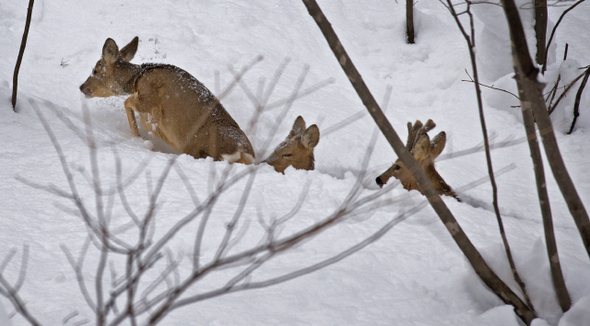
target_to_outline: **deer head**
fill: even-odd
[[[302,117],[298,116],[293,125],[292,129],[286,139],[276,147],[274,151],[264,162],[274,167],[276,171],[283,173],[288,166],[292,166],[297,169],[314,170],[314,147],[318,144],[320,136],[318,127],[315,124],[306,129],[306,123]]]
[[[440,154],[444,148],[446,141],[446,135],[444,131],[435,136],[431,141],[427,133],[437,125],[430,119],[424,125],[418,119],[413,125],[408,121],[408,136],[406,146],[407,150],[409,151],[422,167],[437,191],[441,195],[447,195],[457,198],[456,194],[448,184],[443,179],[436,170],[434,165],[434,161]],[[376,178],[376,182],[381,188],[392,176],[400,181],[405,189],[422,191],[408,169],[402,162],[398,159],[391,167],[382,174]]]
[[[79,87],[87,98],[96,97],[106,97],[127,94],[130,92],[129,85],[130,79],[137,73],[138,69],[135,65],[129,63],[133,58],[138,48],[139,39],[136,36],[132,41],[120,50],[114,40],[110,38],[106,40],[102,50],[102,56],[93,69],[91,76]]]

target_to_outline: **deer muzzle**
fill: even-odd
[[[86,98],[90,98],[92,97],[92,93],[89,87],[87,87],[85,83],[80,86],[80,91],[84,94]]]

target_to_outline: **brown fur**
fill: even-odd
[[[437,126],[430,118],[424,126],[421,121],[417,120],[414,124],[408,123],[408,139],[406,145],[408,150],[420,164],[426,173],[437,192],[441,195],[446,195],[454,197],[459,201],[456,194],[435,169],[434,161],[440,154],[444,148],[446,141],[446,135],[444,131],[435,136],[431,142],[427,132]],[[402,162],[398,159],[391,167],[382,174],[376,178],[377,184],[382,187],[392,176],[400,181],[405,189],[422,191],[409,171]]]
[[[102,57],[97,63],[91,76],[80,86],[80,90],[88,97],[104,97],[122,95],[131,95],[124,104],[132,134],[139,137],[139,133],[135,113],[139,114],[141,123],[145,129],[169,144],[178,151],[199,158],[211,157],[216,160],[226,159],[231,162],[237,162],[249,164],[254,163],[254,153],[251,143],[239,126],[217,99],[204,85],[187,72],[173,65],[159,64],[147,64],[137,65],[129,62],[135,55],[138,45],[138,39],[136,36],[131,42],[120,50],[112,39],[107,39],[103,47]]]
[[[315,124],[306,129],[306,123],[302,117],[298,116],[295,121],[291,131],[285,140],[277,146],[274,151],[264,162],[274,167],[276,171],[284,174],[284,170],[290,165],[297,169],[314,170],[314,148],[318,144],[320,135],[319,129]]]

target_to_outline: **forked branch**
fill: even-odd
[[[521,289],[528,306],[533,314],[535,311],[533,305],[526,290],[526,286],[521,278],[513,258],[512,253],[505,230],[503,220],[500,211],[498,199],[498,189],[494,172],[490,148],[486,121],[484,112],[482,95],[479,80],[479,73],[477,65],[475,46],[476,47],[475,39],[474,18],[471,11],[471,2],[466,0],[466,12],[469,18],[469,29],[465,28],[459,19],[451,0],[447,0],[448,7],[467,44],[470,56],[479,115],[486,157],[486,161],[492,190],[492,203],[498,224],[499,230],[506,253],[506,256],[515,280]]]
[[[506,302],[513,305],[518,315],[529,324],[536,317],[534,313],[489,267],[480,254],[468,238],[452,214],[437,193],[426,175],[416,161],[405,148],[397,134],[374,99],[359,73],[356,69],[326,17],[321,10],[315,0],[302,0],[326,39],[336,58],[365,106],[400,159],[410,170],[432,206],[435,210],[457,244],[485,284]]]
[[[526,44],[523,27],[516,6],[512,0],[502,0],[504,11],[508,22],[512,46],[513,62],[522,105],[530,105],[533,111],[536,125],[544,134],[542,141],[548,161],[561,192],[575,221],[588,254],[590,257],[590,218],[567,170],[554,133],[552,124],[543,97],[541,84],[537,80],[539,71],[532,62],[528,48]],[[523,99],[523,94],[526,94],[526,99]],[[529,103],[522,102],[524,100],[531,102]]]
[[[41,324],[29,311],[25,303],[18,293],[22,286],[26,277],[26,273],[28,260],[28,246],[23,247],[20,271],[17,280],[12,284],[4,277],[4,270],[10,262],[12,258],[16,253],[16,250],[11,250],[0,265],[0,296],[3,296],[9,300],[15,308],[17,312],[33,326],[40,326]]]

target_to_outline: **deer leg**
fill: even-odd
[[[140,137],[140,134],[138,128],[137,122],[134,111],[135,95],[133,95],[126,100],[124,104],[128,120],[132,134],[136,137]]]

